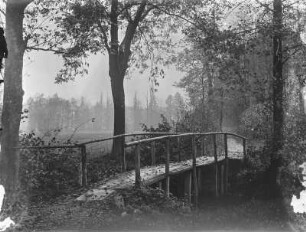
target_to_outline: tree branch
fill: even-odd
[[[54,49],[50,48],[44,48],[32,46],[27,46],[26,49],[28,50],[41,51],[45,51],[54,52],[56,54],[65,54],[65,53],[64,51],[59,49],[59,50]]]
[[[106,49],[108,52],[109,54],[110,50],[110,47],[109,47],[107,35],[104,29],[103,30],[103,25],[102,27],[100,20],[98,23],[98,26],[102,34],[102,39],[106,48]]]
[[[123,12],[127,10],[132,8],[134,6],[140,5],[140,3],[136,1],[133,2],[132,1],[128,2],[126,5],[125,3],[125,7],[122,8],[118,13],[118,15],[122,14]]]
[[[120,52],[123,56],[123,60],[122,65],[124,66],[122,70],[125,72],[127,68],[128,61],[130,56],[130,51],[131,43],[133,39],[136,32],[136,30],[142,18],[143,13],[144,13],[147,2],[147,0],[142,0],[141,4],[140,5],[137,10],[136,14],[133,21],[129,22],[129,23],[126,30],[125,36],[123,40],[120,45]]]
[[[194,27],[198,29],[203,30],[202,28],[197,25],[197,24],[190,20],[178,14],[172,13],[156,5],[151,5],[154,6],[155,9],[157,9],[162,12],[170,16],[173,16],[181,19],[189,23],[194,26]]]
[[[269,11],[273,12],[274,10],[273,9],[269,7],[269,4],[265,4],[259,1],[260,0],[255,0],[259,5],[265,8]]]

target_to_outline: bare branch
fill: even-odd
[[[0,9],[0,13],[4,15],[5,17],[6,13],[3,9],[2,9]]]
[[[263,3],[258,0],[255,0],[259,5],[265,8],[269,11],[273,12],[274,10],[268,6],[270,5],[268,4]]]
[[[27,46],[26,49],[30,50],[39,51],[43,51],[54,52],[56,54],[64,54],[66,53],[62,50],[60,49],[56,50],[58,49],[46,48],[31,46]]]
[[[170,16],[173,16],[181,19],[187,22],[192,25],[196,28],[202,30],[204,29],[200,27],[197,24],[190,20],[178,14],[172,13],[156,5],[151,5],[154,6],[155,9],[157,9],[162,12]]]

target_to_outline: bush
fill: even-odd
[[[268,106],[264,104],[259,103],[251,106],[242,113],[241,118],[241,125],[239,128],[239,132],[245,135],[249,138],[261,139],[265,139],[270,135],[271,131],[272,122],[271,121],[271,117],[272,113]]]
[[[45,198],[50,198],[60,194],[74,187],[78,186],[78,171],[80,160],[77,149],[66,148],[68,149],[22,149],[20,155],[20,167],[19,171],[21,187],[25,190],[29,196],[38,196]],[[20,143],[24,146],[32,146],[55,145],[61,143],[56,138],[52,138],[47,144],[43,139],[35,135],[35,133],[31,133],[29,134],[22,134]]]
[[[107,155],[94,157],[88,160],[87,168],[88,170],[88,183],[95,183],[99,181],[99,180],[103,180],[112,176],[113,176],[121,171],[121,165],[119,161],[118,163],[118,159],[117,159],[110,154]]]
[[[247,152],[245,163],[243,168],[238,174],[236,178],[236,187],[239,192],[249,197],[253,197],[264,196],[266,193],[264,184],[265,180],[265,174],[270,164],[269,148],[265,147],[260,149],[256,149],[256,147],[249,146]]]

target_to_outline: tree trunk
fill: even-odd
[[[280,169],[282,158],[280,152],[283,146],[283,121],[284,123],[283,94],[284,83],[283,76],[283,65],[282,42],[282,34],[283,24],[282,19],[283,15],[282,10],[282,0],[274,0],[273,4],[274,8],[273,15],[273,136],[272,147],[271,162],[268,173],[269,173],[269,177],[270,195],[273,197],[280,195],[280,185],[279,181],[280,173]]]
[[[2,126],[3,130],[1,138],[0,172],[1,184],[5,184],[4,185],[9,197],[15,191],[18,183],[18,151],[14,148],[18,146],[19,138],[19,131],[22,108],[23,95],[22,82],[23,58],[25,48],[25,44],[23,40],[23,25],[24,11],[26,7],[31,1],[24,1],[20,2],[15,0],[8,0],[6,8],[6,36],[8,47],[9,55],[5,65],[4,86],[3,108],[2,117]]]
[[[223,131],[223,125],[224,109],[224,93],[223,89],[219,90],[221,91],[220,94],[220,109],[219,124],[219,130],[222,131]]]
[[[130,49],[132,41],[136,32],[136,30],[142,18],[145,11],[146,4],[147,0],[142,0],[140,5],[137,10],[134,19],[129,22],[127,26],[124,38],[119,47],[118,28],[118,0],[111,0],[111,12],[110,17],[111,25],[110,34],[111,38],[110,47],[108,48],[109,58],[109,73],[111,80],[112,91],[114,107],[114,135],[125,134],[125,102],[124,83],[124,79],[128,65],[131,53]],[[122,159],[124,154],[123,152],[124,146],[124,138],[120,138],[113,141],[113,155]],[[122,161],[122,168],[124,166]]]
[[[125,102],[124,81],[124,76],[121,76],[114,68],[116,65],[110,67],[112,67],[112,72],[110,69],[111,77],[111,82],[112,92],[114,107],[114,129],[113,134],[116,135],[125,134]],[[123,150],[124,138],[119,138],[113,141],[113,155],[117,157],[122,158],[121,155],[123,154]]]
[[[306,116],[305,107],[305,103],[303,94],[304,92],[304,88],[303,83],[302,85],[300,79],[299,82],[299,90],[298,94],[299,102],[299,107],[300,115],[301,117],[305,117]]]

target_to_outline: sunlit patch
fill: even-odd
[[[301,34],[300,32],[300,38],[305,45],[306,43],[306,32],[302,32]]]
[[[306,213],[306,190],[304,190],[300,193],[300,197],[299,199],[294,195],[293,195],[291,203],[291,207],[292,206],[295,213]],[[306,187],[306,178],[305,180],[306,174],[306,162],[299,166],[304,170],[302,171],[303,179],[302,185],[305,187]]]
[[[4,219],[6,220],[0,221],[0,231],[4,231],[14,225],[15,225],[14,221],[9,217],[8,218]],[[1,184],[0,186],[0,213],[2,208],[5,192],[5,190],[3,186]]]

